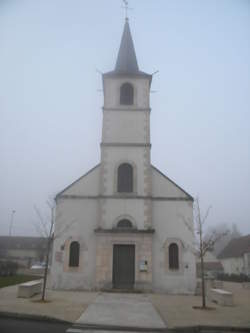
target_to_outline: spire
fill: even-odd
[[[134,74],[139,72],[134,46],[132,38],[128,21],[127,17],[126,19],[122,37],[119,51],[116,63],[115,70],[116,73],[125,73]]]

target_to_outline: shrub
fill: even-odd
[[[15,275],[16,273],[18,268],[18,264],[16,262],[8,261],[0,261],[0,276],[8,276]]]
[[[231,274],[223,273],[219,273],[217,277],[218,280],[233,282],[250,282],[250,277],[242,273],[238,275],[239,274]]]

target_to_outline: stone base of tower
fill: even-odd
[[[152,242],[154,230],[141,230],[125,231],[96,229],[97,241],[96,264],[96,289],[103,289],[108,290],[113,289],[123,290],[135,289],[133,290],[152,291]]]

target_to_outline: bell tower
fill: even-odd
[[[129,25],[127,17],[126,19],[116,64],[114,70],[102,75],[104,96],[103,120],[101,150],[99,212],[98,225],[96,230],[97,240],[97,253],[96,286],[130,287],[137,286],[150,289],[152,285],[152,242],[154,231],[152,223],[152,171],[150,157],[150,103],[149,99],[152,76],[139,70]],[[121,274],[125,270],[127,274]]]
[[[101,196],[120,199],[127,199],[120,214],[131,215],[136,220],[137,228],[143,229],[152,227],[151,214],[151,203],[149,199],[152,191],[150,157],[150,103],[149,99],[152,76],[139,70],[135,51],[128,20],[126,19],[115,68],[113,71],[103,74],[103,87],[104,95],[103,120],[101,150],[101,165],[100,192]],[[119,186],[119,167],[122,165],[132,167],[131,178],[132,185],[130,191],[123,191]],[[103,199],[101,204],[99,228],[109,228],[111,227],[107,212],[109,209],[107,206],[107,200]],[[131,211],[129,207],[135,198],[140,198],[141,213]]]

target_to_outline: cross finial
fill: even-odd
[[[128,10],[132,9],[133,8],[129,8],[128,3],[128,1],[127,0],[123,0],[124,6],[123,7],[125,10],[125,19],[128,20]]]

